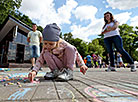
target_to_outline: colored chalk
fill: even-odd
[[[14,85],[14,83],[8,82],[8,85]]]
[[[23,87],[21,86],[23,85],[18,85],[19,88]]]

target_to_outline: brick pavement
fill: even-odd
[[[44,80],[43,76],[48,69],[44,67],[43,71],[38,74],[37,79],[39,78],[40,82],[39,84],[32,84],[27,81],[29,80],[22,78],[27,76],[28,70],[27,68],[23,68],[21,69],[10,69],[10,71],[0,72],[0,77],[5,76],[2,78],[7,78],[5,77],[9,75],[12,79],[8,80],[8,78],[1,82],[0,83],[0,102],[8,102],[12,101],[13,102],[20,102],[18,101],[26,102],[138,102],[138,71],[136,72],[130,72],[130,68],[119,68],[118,67],[117,72],[107,72],[103,71],[105,70],[104,68],[100,69],[96,68],[91,68],[87,71],[86,75],[82,75],[79,71],[79,68],[75,68],[74,73],[74,80],[69,81],[67,82],[63,82],[52,80]],[[17,84],[16,84],[18,82],[22,83],[20,88]],[[8,85],[9,81],[10,82],[12,83]],[[3,85],[6,84],[5,86]]]

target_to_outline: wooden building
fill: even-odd
[[[22,22],[9,15],[5,21],[1,26],[0,24],[0,67],[5,67],[3,66],[8,67],[9,65],[9,63],[20,63],[29,62],[30,58],[29,43],[27,41],[27,36],[28,32],[32,30],[31,28]]]

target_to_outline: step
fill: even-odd
[[[29,63],[9,63],[9,68],[30,68],[32,65]]]

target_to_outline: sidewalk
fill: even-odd
[[[105,70],[104,68],[100,69],[96,68],[92,68],[87,71],[86,75],[81,75],[83,74],[79,72],[79,68],[75,68],[74,73],[74,80],[73,80],[66,82],[62,82],[51,80],[44,80],[43,76],[44,76],[46,71],[49,71],[48,68],[43,68],[43,72],[38,73],[38,75],[36,79],[40,79],[40,83],[36,84],[32,84],[28,82],[28,79],[26,79],[28,73],[28,69],[27,68],[17,69],[19,68],[14,68],[7,71],[1,72],[0,73],[0,81],[1,79],[0,86],[0,102],[20,102],[71,102],[138,102],[138,71],[136,72],[130,72],[130,68],[119,68],[118,67],[117,72],[107,72],[103,71]],[[21,85],[17,85],[17,82],[21,83],[19,84]]]

